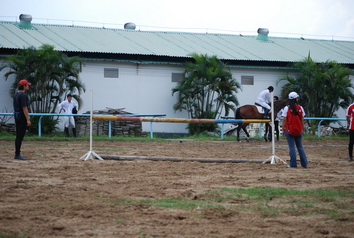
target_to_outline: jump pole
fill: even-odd
[[[197,119],[175,118],[167,118],[145,117],[141,117],[119,116],[112,116],[98,115],[94,115],[93,118],[94,120],[113,121],[124,121],[145,122],[151,122],[172,123],[233,123],[237,122],[250,123],[265,123],[271,121],[268,119]]]
[[[270,162],[270,164],[274,164],[278,161],[280,161],[285,164],[287,164],[286,162],[275,155],[275,147],[274,130],[274,117],[275,119],[274,110],[274,105],[273,92],[271,92],[271,125],[272,131],[271,129],[272,137],[272,154],[268,159],[263,162],[264,164],[268,162]]]
[[[153,122],[176,123],[232,123],[236,122],[251,123],[266,123],[270,121],[269,119],[226,119],[228,120],[222,119],[197,119],[175,118],[167,118],[145,117],[141,117],[119,116],[113,116],[97,115],[93,116],[92,108],[91,110],[90,121],[90,151],[80,158],[82,159],[86,156],[85,160],[89,159],[93,159],[93,155],[97,157],[98,159],[103,160],[99,155],[92,151],[92,120],[115,121],[123,121],[146,122],[150,122],[150,127]],[[273,146],[273,156],[274,154],[274,144]],[[274,135],[274,129],[272,126],[273,133]],[[109,158],[106,155],[105,157]],[[274,117],[273,120],[274,122]]]
[[[92,132],[93,114],[93,92],[91,89],[91,103],[90,120],[90,150],[84,155],[79,159],[82,160],[87,160],[92,159],[92,160],[96,158],[100,160],[103,160],[99,155],[92,150]]]

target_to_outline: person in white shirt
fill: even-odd
[[[62,102],[58,105],[59,113],[62,109],[66,114],[76,114],[75,111],[77,112],[77,104],[73,101],[72,100],[72,95],[70,94],[67,95],[67,100],[66,100]],[[74,116],[67,116],[66,118],[65,116],[64,127],[65,127],[64,130],[65,136],[69,137],[69,126],[71,123],[72,127],[73,136],[76,137],[76,130]],[[73,111],[74,108],[74,113]]]
[[[269,87],[261,92],[258,96],[256,100],[255,104],[263,107],[264,109],[264,118],[269,118],[268,115],[269,112],[271,108],[270,106],[271,102],[271,95],[270,93],[274,91],[274,88],[271,86],[269,86]]]

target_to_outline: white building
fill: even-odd
[[[17,50],[33,46],[37,48],[45,44],[53,45],[55,49],[71,56],[80,56],[84,62],[80,76],[87,91],[81,95],[84,104],[79,113],[89,111],[91,107],[91,90],[94,95],[94,109],[115,108],[123,108],[127,111],[138,114],[164,114],[168,117],[187,118],[187,113],[172,110],[177,96],[172,96],[172,91],[184,70],[184,63],[192,58],[188,55],[192,53],[215,55],[228,64],[234,77],[242,86],[242,91],[237,94],[240,105],[253,104],[259,92],[271,85],[275,88],[274,95],[279,95],[283,84],[276,84],[277,80],[290,71],[289,64],[304,59],[310,53],[313,60],[317,62],[324,62],[328,60],[334,60],[354,70],[354,41],[334,41],[272,37],[268,36],[268,30],[263,28],[258,29],[258,35],[250,36],[215,34],[137,31],[132,26],[127,29],[112,29],[42,24],[32,24],[30,15],[23,15],[21,22],[0,22],[0,58],[9,55],[16,54]],[[0,112],[12,112],[12,100],[8,92],[13,79],[5,81],[4,77],[5,69],[0,74]],[[186,132],[186,124],[168,123],[154,123],[154,132],[182,133]],[[150,125],[143,123],[143,130],[148,131]]]

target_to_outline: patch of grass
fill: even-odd
[[[316,134],[305,134],[303,135],[303,139],[320,140],[341,140],[345,139],[343,140],[348,140],[348,135],[337,134],[337,135],[324,136],[318,137],[317,134],[317,129],[315,133]]]
[[[219,201],[234,200],[238,201],[255,200],[270,200],[275,197],[279,197],[284,195],[284,194],[288,193],[288,189],[278,188],[246,188],[248,189],[242,188],[223,188],[221,189],[216,191],[212,191],[212,193],[220,194],[224,194],[224,196],[219,197]]]
[[[307,208],[315,208],[315,205],[313,201],[302,200],[298,199],[291,199],[292,207],[296,207],[294,206],[298,207],[299,206]]]
[[[49,205],[54,208],[61,208],[65,207],[61,204],[56,204],[58,203],[54,204]]]
[[[176,135],[170,138],[164,138],[154,135],[154,138],[150,138],[150,133],[145,133],[147,134],[139,137],[133,136],[113,136],[110,138],[106,135],[93,135],[93,139],[96,141],[137,141],[141,142],[160,141],[169,141],[169,139],[186,139],[200,141],[235,141],[235,136],[225,136],[221,139],[220,135],[213,135],[206,133],[202,133],[198,135],[188,135],[184,136]],[[75,138],[73,137],[65,137],[64,132],[56,132],[49,134],[42,134],[41,138],[37,134],[33,134],[27,133],[25,139],[25,140],[30,141],[89,141],[89,136],[79,136]],[[319,140],[346,140],[349,138],[345,135],[337,135],[322,137],[318,138],[317,135],[310,135],[306,134],[302,136],[304,139]],[[0,140],[15,140],[15,135],[5,132],[0,132]],[[263,138],[256,136],[251,140],[263,140]],[[281,136],[281,139],[285,139],[285,137]]]
[[[321,189],[317,190],[299,190],[295,189],[275,188],[223,188],[214,192],[219,193],[228,193],[233,196],[237,197],[241,195],[246,196],[250,199],[258,199],[269,200],[275,197],[288,196],[292,196],[296,195],[314,197],[326,198],[341,197],[350,197],[354,196],[354,191],[350,191],[346,192],[347,191],[333,190],[325,190]]]
[[[141,238],[145,238],[148,237],[145,233],[144,231],[139,231],[139,236],[137,237]]]
[[[328,190],[321,189],[317,190],[302,190],[278,188],[223,188],[214,192],[219,193],[222,195],[226,193],[226,196],[219,196],[225,200],[232,199],[238,201],[243,200],[254,201],[260,204],[258,208],[263,215],[269,216],[273,216],[282,211],[291,211],[301,215],[306,215],[309,213],[313,215],[318,214],[322,214],[327,215],[332,218],[343,218],[354,212],[354,207],[350,201],[346,201],[346,198],[350,198],[354,196],[354,191]],[[341,202],[337,200],[341,198]],[[282,207],[278,205],[282,203]],[[251,209],[252,205],[248,207]]]
[[[125,219],[118,217],[115,219],[115,223],[119,224],[127,222],[125,220]]]
[[[200,214],[195,214],[195,216],[194,216],[197,220],[201,220],[205,218]]]
[[[258,209],[264,217],[276,217],[280,211],[283,211],[283,208],[281,207],[265,206],[260,206]]]
[[[274,217],[282,213],[290,213],[300,216],[308,216],[325,215],[332,219],[343,220],[348,219],[354,212],[354,204],[352,204],[351,198],[354,197],[354,189],[349,191],[322,189],[316,190],[312,189],[304,190],[277,188],[223,188],[207,192],[198,196],[198,199],[182,198],[143,199],[137,200],[127,198],[113,199],[113,200],[97,198],[103,202],[123,206],[139,205],[139,204],[161,208],[172,209],[180,209],[192,211],[201,209],[202,210],[210,208],[220,208],[228,210],[236,210],[240,212],[257,211],[262,215],[266,217]]]
[[[205,133],[202,133],[198,135],[191,135],[180,137],[176,137],[172,139],[186,139],[190,140],[205,141],[213,141],[217,140],[215,141],[221,140],[221,138],[220,136],[216,136]],[[235,140],[234,136],[233,139]],[[226,138],[225,136],[224,139]]]
[[[30,237],[30,235],[26,233],[24,233],[12,232],[14,231],[7,233],[9,234],[0,233],[0,238],[25,238]]]

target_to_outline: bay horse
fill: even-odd
[[[245,106],[238,107],[235,114],[235,119],[264,119],[264,114],[260,113],[255,105],[243,105]],[[282,99],[284,100],[279,100],[274,102],[274,115],[276,116],[279,111],[287,105],[288,101],[288,99]],[[245,123],[239,122],[236,130],[237,130],[237,141],[241,141],[240,140],[239,136],[241,128],[244,131],[247,137],[247,141],[249,141],[249,134],[247,131],[246,127],[247,127],[249,123]]]

